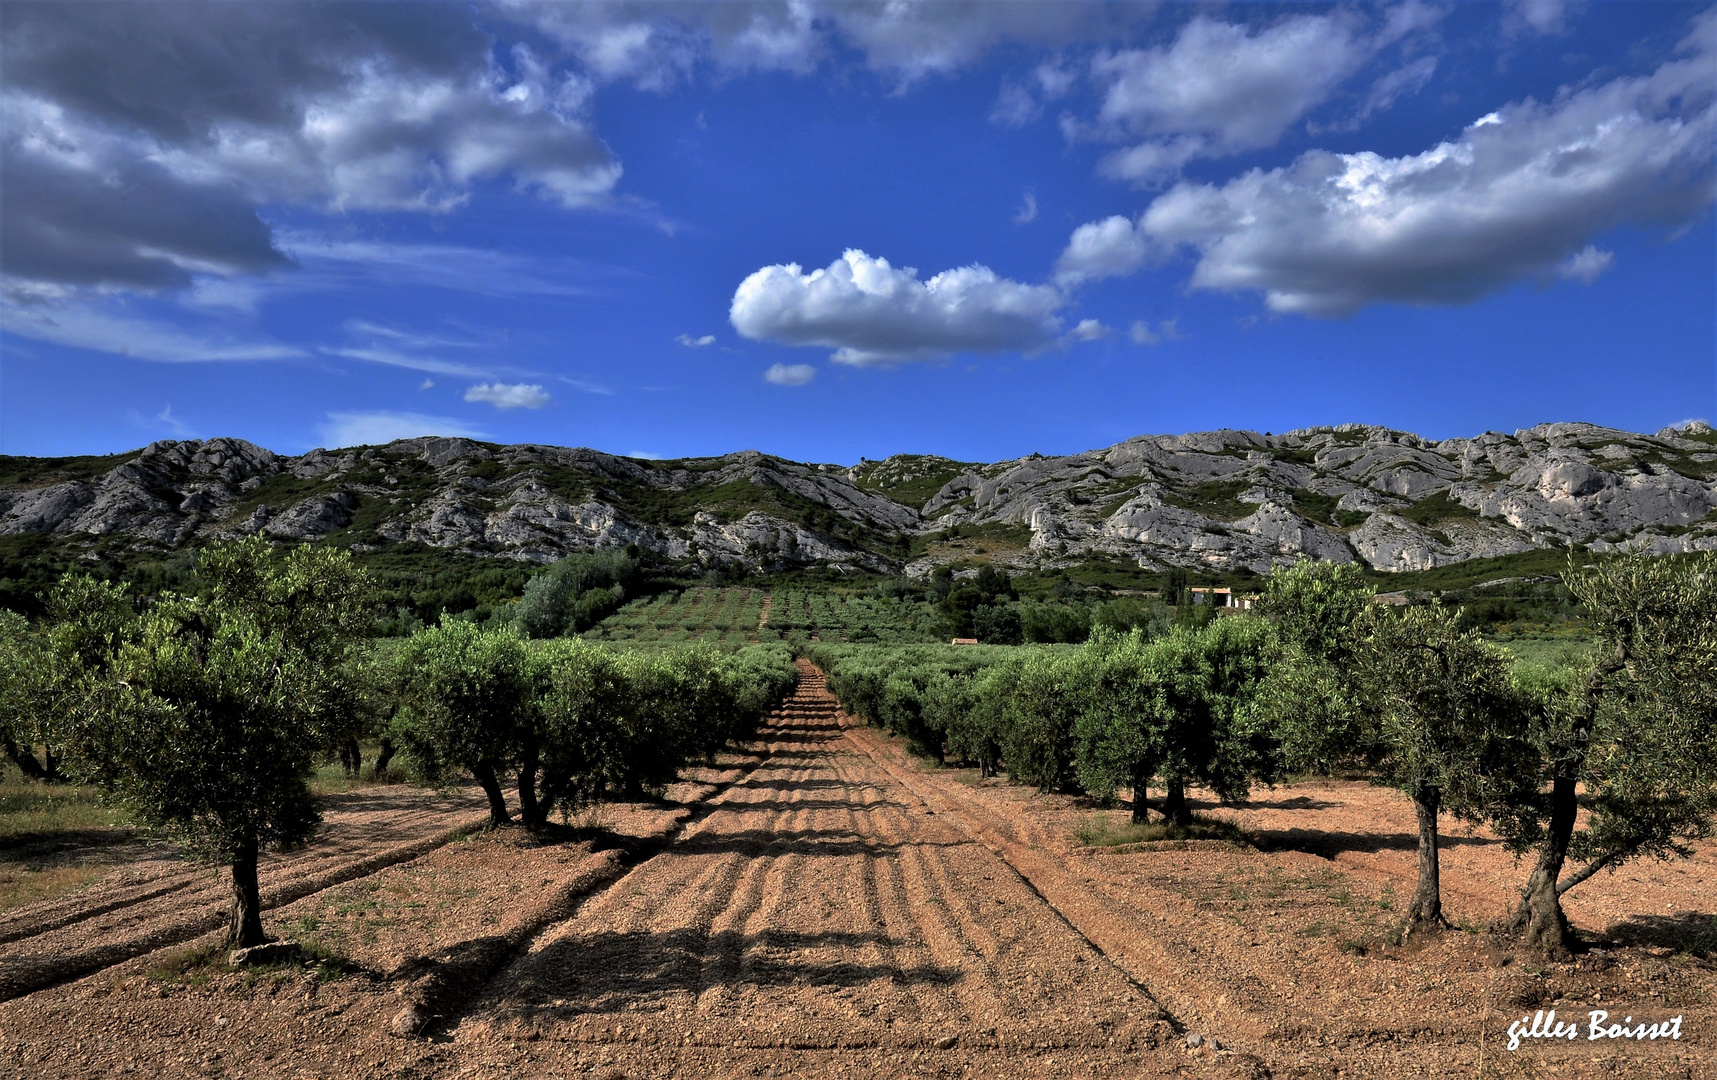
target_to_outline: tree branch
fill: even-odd
[[[1577,872],[1557,884],[1556,891],[1558,896],[1564,894],[1575,886],[1591,877],[1600,870],[1616,863],[1625,858],[1628,852],[1620,848],[1608,852],[1584,866]]]

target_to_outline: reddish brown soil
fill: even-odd
[[[1687,938],[1712,927],[1712,850],[1685,864],[1645,864],[1591,880],[1568,897],[1575,923],[1610,940],[1572,964],[1540,965],[1476,926],[1502,913],[1525,868],[1482,833],[1455,834],[1445,856],[1446,903],[1460,930],[1394,947],[1385,941],[1413,879],[1410,812],[1399,795],[1358,784],[1296,785],[1228,813],[1260,837],[1262,850],[1215,842],[1116,852],[1078,848],[1070,834],[1092,814],[1126,814],[919,764],[878,732],[850,726],[810,669],[798,697],[770,721],[764,743],[676,786],[669,803],[605,807],[607,834],[570,832],[551,842],[509,830],[471,836],[314,891],[268,912],[268,926],[346,959],[341,970],[238,973],[195,960],[214,934],[0,1004],[0,1075],[681,1077],[790,1076],[1324,1076],[1717,1077],[1717,974]],[[1684,1015],[1678,1043],[1533,1042],[1505,1051],[1508,1023],[1540,1007],[1583,1022],[1592,1007],[1638,1018]],[[137,930],[107,928],[120,909],[0,944],[0,970],[20,957],[87,949]],[[143,869],[76,898],[23,908],[0,925],[6,934],[172,883]],[[388,1029],[408,1004],[433,1020],[424,1038],[399,1038]],[[313,879],[307,863],[266,866],[264,890]],[[175,892],[129,905],[170,920]],[[397,808],[365,828],[393,829],[415,811]]]

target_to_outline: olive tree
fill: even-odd
[[[533,705],[534,696],[524,643],[510,628],[488,630],[470,622],[444,617],[440,625],[414,634],[400,651],[401,705],[393,723],[394,736],[427,781],[446,782],[455,770],[464,769],[481,787],[488,799],[492,825],[511,821],[500,779],[518,755],[522,714]]]
[[[632,725],[634,698],[625,672],[612,653],[579,639],[561,639],[541,645],[531,658],[538,702],[529,715],[532,721],[521,740],[520,783],[522,814],[528,824],[542,824],[556,804],[567,810],[598,800],[605,791],[624,786],[627,735]],[[528,789],[534,793],[528,803],[523,796]],[[532,774],[540,767],[540,784]]]
[[[1541,689],[1544,704],[1538,739],[1548,770],[1549,796],[1537,860],[1511,923],[1528,944],[1556,956],[1569,952],[1570,933],[1560,896],[1594,874],[1638,857],[1665,858],[1690,855],[1689,843],[1710,835],[1717,803],[1717,555],[1706,554],[1688,561],[1632,556],[1564,574],[1564,581],[1585,607],[1599,642],[1589,658],[1568,677]],[[1585,827],[1577,828],[1582,789],[1589,812]],[[1566,877],[1562,874],[1569,860],[1584,864]]]
[[[1275,623],[1284,647],[1260,694],[1260,708],[1277,726],[1286,768],[1326,773],[1345,763],[1368,767],[1376,781],[1397,787],[1414,801],[1419,877],[1404,920],[1407,931],[1441,927],[1439,836],[1441,814],[1496,823],[1507,836],[1520,836],[1520,823],[1532,817],[1536,794],[1522,703],[1512,684],[1506,655],[1459,627],[1459,612],[1433,605],[1394,612],[1374,604],[1356,566],[1303,561],[1271,575],[1261,609]]]
[[[1076,650],[1064,651],[1029,646],[1016,658],[985,674],[985,682],[1000,692],[1002,705],[1001,744],[1003,764],[1012,779],[1033,784],[1044,792],[1077,790],[1076,749],[1076,725],[1085,708],[1089,686],[1085,653]]]
[[[62,779],[50,726],[59,695],[52,655],[41,637],[33,631],[24,615],[9,611],[0,613],[0,748],[25,776],[50,782]],[[37,758],[36,747],[43,747],[43,757]]]
[[[209,591],[196,599],[165,594],[124,633],[109,632],[108,678],[87,679],[75,714],[68,721],[68,740],[81,774],[108,789],[141,822],[181,837],[195,852],[228,863],[234,888],[227,942],[241,948],[267,941],[261,925],[257,867],[260,850],[305,841],[320,821],[316,801],[308,783],[316,753],[328,744],[328,724],[342,706],[344,692],[330,672],[368,618],[369,583],[345,552],[301,547],[278,560],[265,540],[254,538],[204,551],[200,561]],[[76,607],[118,620],[113,593],[86,582],[61,592],[68,606],[55,633],[63,639],[89,642],[94,622],[71,626]]]
[[[0,613],[0,739],[7,754],[25,775],[52,783],[66,779],[62,771],[63,742],[74,718],[79,717],[109,674],[116,648],[136,627],[135,603],[126,586],[68,572],[42,598],[45,617],[32,629],[21,615]]]
[[[1133,789],[1133,821],[1148,821],[1147,789],[1151,778],[1160,776],[1167,790],[1163,813],[1174,824],[1184,827],[1193,822],[1185,790],[1194,783],[1212,788],[1225,802],[1244,799],[1254,778],[1274,779],[1276,757],[1273,734],[1255,715],[1251,700],[1269,668],[1273,641],[1268,624],[1245,616],[1214,620],[1201,629],[1178,627],[1154,641],[1136,630],[1122,637],[1099,635],[1088,648],[1094,655],[1087,708],[1078,721],[1080,779],[1088,791],[1105,797],[1124,782]]]
[[[1404,918],[1407,932],[1445,926],[1440,897],[1439,818],[1444,812],[1472,822],[1493,821],[1506,835],[1519,836],[1520,822],[1531,820],[1537,800],[1536,768],[1525,726],[1526,715],[1510,678],[1510,662],[1505,652],[1458,628],[1459,612],[1438,605],[1406,609],[1402,613],[1368,612],[1362,677],[1373,700],[1370,720],[1360,733],[1379,769],[1379,778],[1403,791],[1414,802],[1418,839],[1418,880]]]

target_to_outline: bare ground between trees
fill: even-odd
[[[221,881],[165,859],[131,864],[79,896],[28,906],[0,918],[0,977],[127,942],[148,947],[152,926],[174,925],[173,948],[134,955],[87,977],[26,993],[0,1005],[0,1076],[980,1076],[1717,1076],[1716,854],[1600,875],[1567,895],[1569,917],[1603,944],[1568,965],[1539,965],[1484,932],[1453,932],[1402,948],[1386,937],[1413,885],[1412,808],[1399,794],[1358,784],[1308,784],[1266,793],[1226,815],[1261,840],[1261,849],[1213,843],[1117,852],[1080,848],[1070,835],[1081,822],[1118,811],[921,765],[880,734],[839,716],[813,671],[756,748],[677,784],[667,803],[606,807],[607,837],[573,831],[550,843],[506,830],[444,842],[481,804],[401,794],[402,806],[331,814],[325,841],[263,867],[266,924],[341,962],[241,975],[204,962],[195,929],[225,902]],[[1443,862],[1446,907],[1458,922],[1479,925],[1503,913],[1526,871],[1485,834],[1454,829]],[[1542,1007],[1583,1022],[1590,1008],[1639,1019],[1684,1015],[1679,1043],[1539,1041],[1504,1051],[1508,1023]],[[399,1039],[388,1025],[411,1002],[432,1013],[428,1038]]]

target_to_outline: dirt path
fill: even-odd
[[[494,983],[453,1031],[450,1072],[476,1064],[492,1076],[612,1065],[630,1076],[712,1076],[775,1070],[798,1075],[893,1075],[924,1069],[960,1074],[1037,1076],[1171,1068],[1192,1064],[1174,1024],[1146,989],[1110,962],[1000,858],[914,796],[889,770],[848,737],[815,669],[808,669],[800,693],[779,718],[765,763],[725,793],[670,849],[641,865],[546,935]],[[1249,1072],[1238,1055],[1208,1057],[1199,1072],[1224,1075]],[[523,1056],[506,1048],[529,1044]]]

